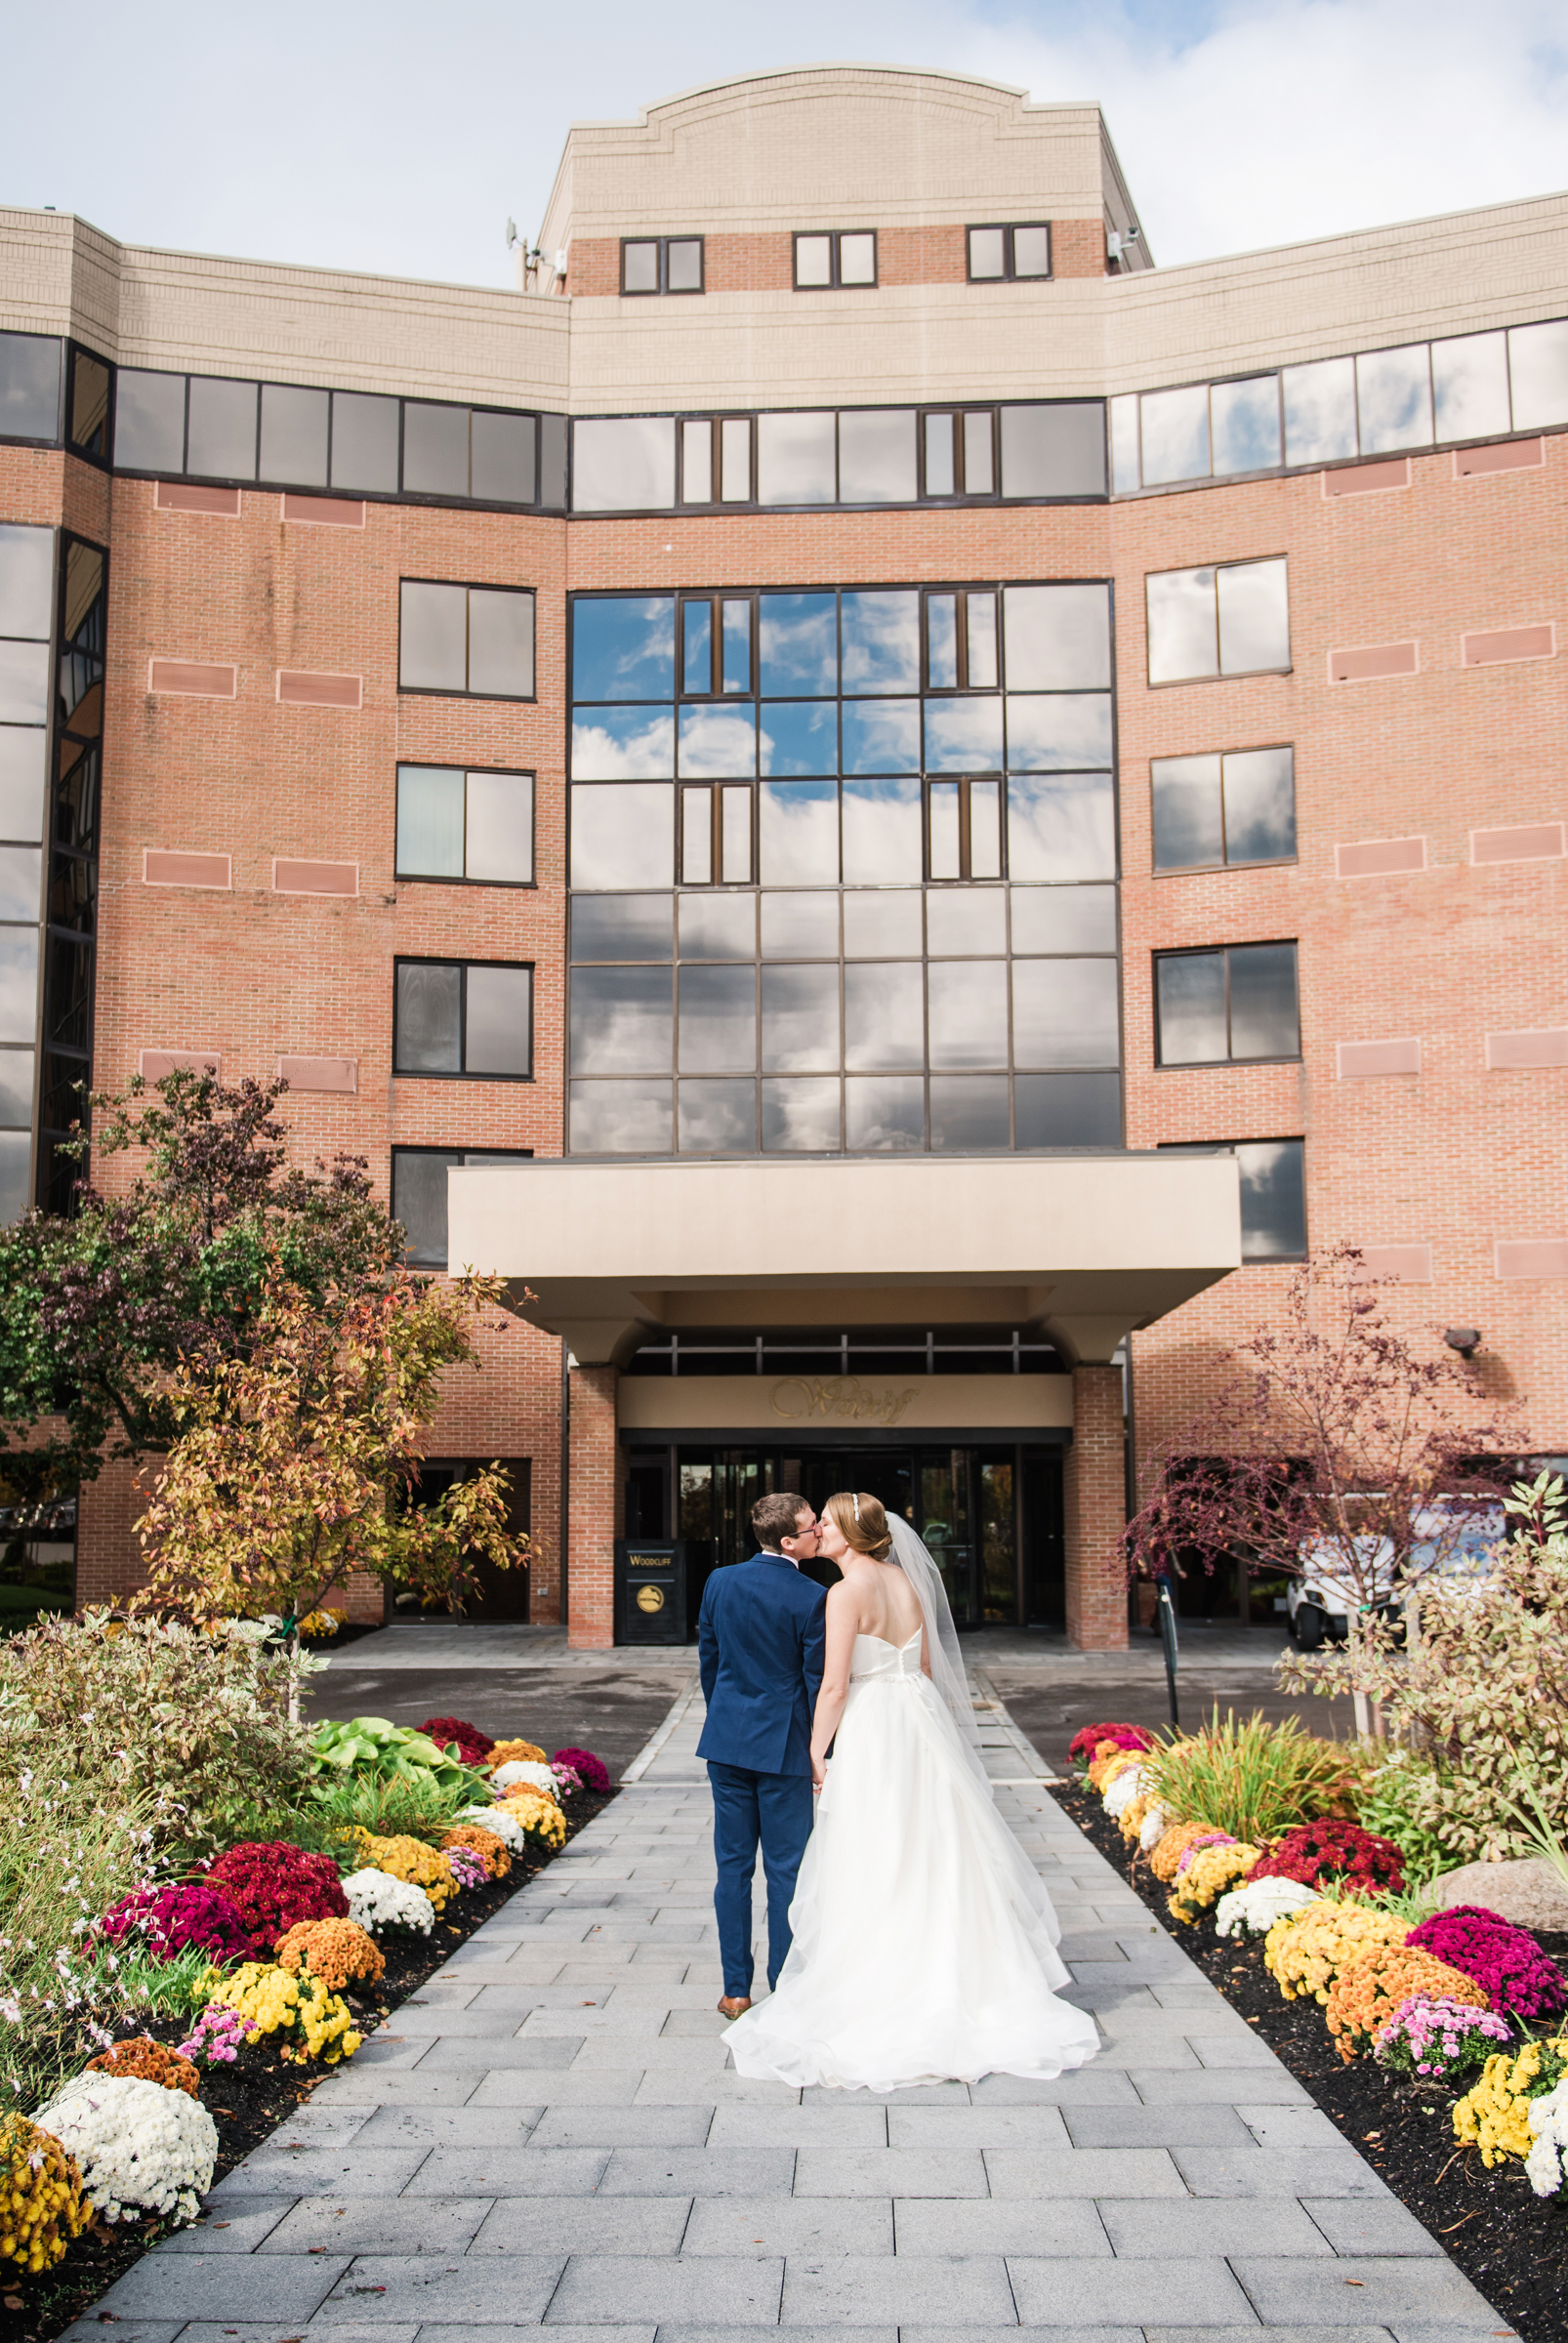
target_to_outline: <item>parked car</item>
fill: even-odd
[[[1506,1521],[1501,1501],[1465,1501],[1457,1521],[1442,1500],[1413,1515],[1414,1539],[1402,1569],[1396,1562],[1391,1540],[1370,1535],[1356,1540],[1357,1566],[1347,1571],[1342,1546],[1335,1541],[1317,1541],[1302,1549],[1302,1569],[1287,1589],[1291,1632],[1302,1650],[1317,1650],[1326,1639],[1346,1636],[1350,1610],[1356,1605],[1390,1624],[1399,1624],[1414,1588],[1434,1570],[1445,1583],[1481,1583],[1492,1572],[1492,1550],[1506,1535]]]

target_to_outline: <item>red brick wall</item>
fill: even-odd
[[[1114,1366],[1081,1365],[1073,1370],[1074,1426],[1064,1475],[1067,1636],[1079,1649],[1115,1652],[1128,1647],[1127,1582],[1120,1541],[1125,1520],[1125,1459],[1122,1372]]]
[[[704,238],[705,290],[711,294],[789,291],[794,283],[793,234],[788,230],[708,234]],[[883,287],[929,284],[963,284],[968,277],[965,225],[878,227],[878,282]],[[574,238],[569,254],[568,291],[575,298],[619,296],[621,288],[621,242],[619,238]],[[1104,224],[1093,219],[1052,223],[1052,274],[1058,278],[1105,274]]]
[[[585,1648],[607,1648],[614,1643],[613,1547],[619,1529],[622,1500],[616,1433],[616,1369],[607,1367],[575,1367],[570,1374],[569,1433],[570,1476],[568,1602],[571,1645]]]

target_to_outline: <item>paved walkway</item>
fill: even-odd
[[[372,2043],[216,2191],[203,2223],[153,2251],[103,2297],[117,2343],[484,2343],[541,2324],[565,2343],[724,2343],[781,2323],[799,2343],[980,2343],[1033,2329],[1053,2343],[1485,2343],[1510,2331],[1052,1801],[1039,1760],[998,1706],[980,1712],[1000,1805],[1048,1880],[1064,1923],[1063,1952],[1106,2039],[1099,2059],[1054,2085],[999,2077],[875,2098],[741,2081],[728,2071],[718,2015],[708,1791],[695,1750],[701,1705],[686,1691],[605,1814],[464,1946]],[[68,2343],[105,2333],[89,2313]]]

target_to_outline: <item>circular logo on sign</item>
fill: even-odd
[[[661,1611],[665,1604],[665,1595],[663,1589],[650,1585],[644,1585],[639,1589],[636,1597],[637,1605],[642,1612],[650,1614]]]

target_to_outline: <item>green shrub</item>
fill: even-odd
[[[1393,1841],[1402,1850],[1408,1886],[1418,1889],[1463,1860],[1448,1849],[1425,1816],[1438,1811],[1443,1793],[1432,1764],[1405,1748],[1393,1748],[1356,1790],[1356,1818],[1363,1827]]]
[[[1347,1811],[1346,1792],[1357,1762],[1346,1747],[1309,1737],[1293,1717],[1280,1725],[1269,1724],[1259,1711],[1243,1722],[1230,1710],[1221,1718],[1217,1705],[1212,1720],[1195,1734],[1162,1744],[1145,1758],[1148,1797],[1164,1806],[1174,1821],[1202,1823],[1238,1840],[1256,1843],[1274,1837],[1297,1823]]]
[[[323,1784],[313,1790],[309,1811],[346,1870],[354,1869],[358,1860],[344,1843],[346,1835],[358,1827],[379,1837],[411,1836],[435,1845],[475,1802],[474,1777],[458,1767],[464,1783],[443,1782],[426,1770],[387,1776],[351,1774]],[[477,1792],[481,1802],[490,1802],[487,1787]]]
[[[385,1719],[363,1716],[345,1721],[325,1721],[316,1727],[310,1742],[317,1774],[310,1795],[320,1796],[342,1780],[384,1783],[435,1784],[440,1789],[460,1791],[466,1803],[486,1790],[486,1777],[453,1758],[428,1735],[418,1729],[397,1726]]]

